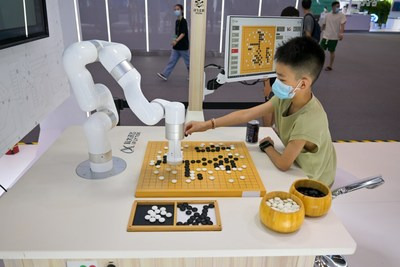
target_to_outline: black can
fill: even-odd
[[[255,120],[254,120],[247,122],[246,138],[246,142],[251,143],[257,143],[258,141],[259,125],[259,121]]]

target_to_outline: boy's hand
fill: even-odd
[[[191,121],[185,125],[185,135],[187,136],[195,132],[203,132],[211,128],[210,121],[200,122],[202,121]]]
[[[264,138],[258,143],[260,144],[265,141],[269,141],[273,146],[274,144],[274,142],[271,137],[269,137],[269,136]]]

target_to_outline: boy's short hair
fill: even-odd
[[[340,5],[340,2],[339,1],[335,1],[334,2],[333,1],[331,5],[332,7],[338,4]]]
[[[281,13],[281,16],[292,17],[297,17],[299,16],[299,12],[296,8],[292,6],[287,6],[289,7],[284,8]]]
[[[304,74],[310,75],[314,83],[318,78],[321,71],[323,67],[325,58],[325,54],[321,47],[316,41],[309,37],[297,37],[291,39],[287,42],[282,45],[276,50],[275,59],[277,62],[282,63],[292,68],[296,75],[298,77]]]
[[[302,3],[302,7],[305,9],[310,9],[312,4],[312,1],[310,0],[303,0]]]

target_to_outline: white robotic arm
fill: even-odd
[[[89,153],[90,167],[93,172],[108,172],[113,168],[111,147],[106,133],[117,124],[119,117],[111,93],[105,85],[99,84],[94,84],[92,77],[86,68],[87,64],[99,61],[107,70],[123,89],[129,106],[141,121],[148,125],[154,125],[165,117],[166,127],[166,137],[169,141],[169,149],[167,158],[168,164],[178,164],[182,163],[181,141],[184,136],[185,107],[182,103],[156,99],[150,103],[144,96],[140,88],[141,74],[130,64],[131,56],[130,50],[122,44],[93,40],[74,43],[65,50],[63,57],[64,67],[81,109],[87,112],[98,111],[90,116],[84,127],[89,146]]]

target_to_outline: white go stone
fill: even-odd
[[[152,217],[148,220],[153,223],[156,221],[156,218]]]
[[[174,170],[170,173],[175,174],[179,173],[175,170]]]
[[[240,157],[241,159],[246,158],[242,155],[240,155]]]
[[[231,169],[234,171],[237,171],[237,168],[235,167]]]
[[[165,170],[168,172],[172,171],[171,170],[171,168],[167,167]]]
[[[240,154],[239,153],[235,153],[235,156],[239,156]]]
[[[161,207],[160,210],[162,211],[166,211],[166,207]]]
[[[157,170],[158,169],[162,167],[160,165],[156,165]]]
[[[210,176],[208,177],[210,180],[214,180],[216,178],[214,176]]]
[[[167,217],[169,218],[172,217],[172,213],[167,213],[166,216]]]
[[[144,217],[146,221],[147,220],[148,220],[152,217],[149,215],[147,215]]]
[[[213,174],[213,171],[209,170],[208,172],[209,174]]]
[[[168,146],[165,146],[164,149],[167,150],[168,150]]]
[[[246,165],[242,165],[242,168],[245,169],[248,167]]]
[[[240,176],[240,179],[243,180],[245,179],[245,176]]]
[[[242,171],[243,169],[242,168],[238,168],[238,171]]]
[[[207,168],[202,168],[202,171],[207,171]]]
[[[162,216],[158,214],[154,217],[157,219],[160,219],[161,217]]]
[[[271,207],[275,210],[280,212],[287,213],[297,212],[300,208],[300,207],[296,202],[289,198],[287,199],[282,199],[278,197],[276,197],[268,200],[267,200],[266,204]]]
[[[184,180],[187,182],[185,183],[191,183],[191,181],[193,180],[189,179]]]
[[[166,211],[161,211],[160,215],[165,216],[166,215]]]
[[[218,171],[221,169],[218,167],[216,167],[215,170]]]
[[[173,179],[172,178],[171,183],[176,184],[177,182],[177,180],[176,179]]]
[[[161,180],[161,181],[165,179],[165,177],[163,176],[159,176],[159,178],[157,179]]]
[[[150,166],[154,166],[156,164],[154,162],[150,162],[149,164]]]
[[[195,176],[191,176],[190,179],[191,180],[195,180],[196,179]]]
[[[154,205],[153,207],[152,205],[152,210],[154,210],[154,211],[158,209],[158,206]]]
[[[188,148],[189,146],[190,145],[186,144],[185,143],[184,148]]]
[[[155,212],[152,210],[148,210],[147,214],[148,213],[150,215],[155,215]]]
[[[233,180],[232,178],[228,180],[230,183],[234,183],[234,178]]]
[[[159,174],[159,172],[160,171],[156,170],[155,169],[154,174]]]
[[[158,154],[162,154],[162,153],[161,149],[159,152],[158,150]]]
[[[221,169],[225,168],[225,166],[223,165],[219,165],[220,170]]]
[[[190,170],[190,174],[195,174],[195,171],[194,170]]]
[[[201,168],[196,168],[196,171],[200,172],[201,170]]]
[[[229,170],[225,172],[228,174],[231,174],[231,171]]]
[[[161,223],[164,223],[166,219],[162,217],[157,220]]]

